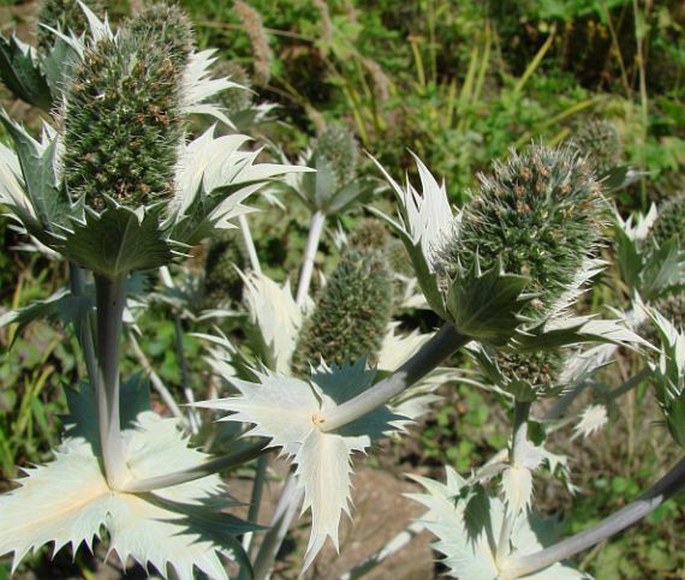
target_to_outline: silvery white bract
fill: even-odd
[[[55,459],[46,465],[25,469],[27,476],[16,481],[20,487],[0,496],[0,554],[13,553],[14,570],[28,552],[48,543],[54,543],[55,553],[67,544],[75,551],[82,543],[92,550],[94,540],[101,537],[103,526],[108,532],[111,552],[116,552],[123,563],[129,556],[144,566],[151,564],[166,575],[174,573],[180,578],[191,580],[198,569],[214,578],[228,578],[222,560],[226,557],[242,559],[243,554],[236,536],[254,530],[255,526],[220,511],[235,504],[226,494],[222,481],[217,474],[193,481],[140,494],[112,490],[105,479],[98,454],[98,438],[88,385],[82,385],[79,393],[69,392],[70,416],[67,421],[67,435],[55,452]],[[206,454],[188,448],[188,442],[176,419],[164,419],[149,411],[136,412],[146,406],[144,392],[128,388],[127,392],[128,408],[127,429],[123,431],[127,464],[133,477],[148,478],[168,473],[172,469],[192,469],[206,461]]]
[[[297,465],[295,473],[299,484],[304,490],[303,511],[312,508],[312,529],[305,557],[305,569],[310,565],[329,537],[338,548],[338,528],[343,513],[349,514],[352,467],[350,458],[354,452],[365,452],[373,442],[394,426],[393,422],[399,418],[386,407],[381,407],[335,431],[325,432],[319,429],[314,420],[318,413],[329,410],[353,398],[371,386],[376,373],[365,369],[365,361],[361,360],[354,365],[319,370],[307,381],[272,373],[267,370],[254,372],[258,382],[250,382],[235,378],[226,378],[240,392],[239,396],[197,403],[199,407],[230,412],[222,421],[250,423],[255,426],[245,434],[270,438],[270,447],[277,447]]]
[[[496,578],[510,578],[502,570],[493,546],[499,537],[505,512],[503,503],[500,499],[488,496],[482,488],[470,493],[466,482],[451,467],[446,467],[446,484],[418,476],[410,476],[425,488],[426,492],[407,494],[411,498],[428,508],[428,513],[421,518],[422,523],[439,539],[433,547],[444,555],[443,563],[449,570],[450,576],[472,580],[492,580]],[[531,515],[523,513],[516,519],[511,537],[511,546],[515,552],[533,552],[542,548],[538,534],[533,528]],[[587,575],[559,563],[542,571],[525,577],[551,580],[591,578]]]

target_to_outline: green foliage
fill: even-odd
[[[75,68],[67,93],[64,115],[64,177],[70,194],[75,198],[83,196],[89,206],[99,211],[103,210],[108,197],[132,207],[170,198],[173,185],[173,173],[183,132],[180,114],[179,93],[182,74],[165,45],[166,41],[147,34],[146,28],[144,35],[126,31],[119,39],[102,39],[92,48],[87,49],[83,59]]]

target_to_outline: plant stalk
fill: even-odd
[[[557,543],[536,553],[512,558],[505,562],[501,570],[505,577],[514,578],[527,575],[570,557],[612,536],[638,521],[685,487],[685,456],[660,479],[660,480],[638,499],[611,515],[596,525],[573,536]]]
[[[137,480],[131,479],[121,486],[121,491],[133,493],[151,492],[160,489],[182,484],[199,479],[242,464],[261,455],[269,441],[262,438],[256,442],[233,454],[212,458],[192,468],[157,476]]]
[[[395,372],[366,391],[344,403],[327,411],[316,415],[313,420],[321,430],[325,432],[334,430],[347,424],[377,408],[402,392],[440,364],[448,357],[470,341],[469,337],[460,334],[452,324],[447,323],[417,352]]]
[[[312,215],[309,232],[304,254],[304,258],[297,289],[296,303],[299,307],[303,306],[308,295],[313,272],[314,261],[321,237],[326,217],[324,213],[317,211]]]
[[[120,382],[119,371],[123,314],[126,298],[126,285],[127,275],[123,275],[115,279],[111,279],[95,274],[96,292],[96,312],[97,322],[96,337],[98,370],[95,388],[97,405],[97,415],[101,450],[105,473],[108,484],[112,489],[119,489],[127,478],[128,471],[125,460],[120,418]]]

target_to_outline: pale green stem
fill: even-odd
[[[468,343],[471,339],[460,334],[452,324],[447,323],[406,362],[396,371],[391,375],[357,396],[338,406],[316,415],[313,420],[321,430],[325,432],[334,430],[345,425],[383,405],[420,379],[429,372],[434,369],[449,356]]]
[[[244,247],[247,254],[252,269],[256,274],[261,275],[262,271],[261,267],[254,243],[246,216],[242,213],[238,218],[239,226],[241,231]]]
[[[260,439],[254,443],[235,453],[210,459],[194,467],[176,472],[147,478],[130,480],[120,487],[121,491],[133,493],[149,492],[193,481],[243,464],[248,461],[260,456],[268,442],[266,439]]]
[[[121,433],[120,412],[120,396],[119,371],[123,312],[126,300],[126,286],[127,274],[113,280],[96,274],[95,278],[96,290],[96,307],[97,325],[96,334],[98,369],[98,379],[95,386],[97,405],[97,415],[102,459],[108,485],[113,489],[119,489],[127,477],[128,470],[125,462],[124,447]]]
[[[270,524],[261,544],[253,565],[253,580],[264,580],[268,578],[279,549],[301,502],[304,496],[304,489],[298,486],[294,475],[290,474],[286,480],[277,505],[273,514]]]
[[[91,386],[94,390],[97,380],[97,361],[93,337],[92,320],[90,312],[84,312],[80,314],[77,323],[77,333],[79,342],[82,348],[88,376]],[[71,293],[75,296],[81,296],[85,294],[85,272],[74,263],[70,261],[69,266],[69,280]]]
[[[524,402],[516,401],[514,407],[514,420],[512,444],[510,456],[510,465],[515,468],[523,468],[523,455],[527,441],[528,427],[528,421],[531,405],[529,401]],[[511,537],[515,522],[520,512],[520,506],[513,506],[507,503],[505,509],[499,540],[497,546],[496,562],[499,566],[509,554]]]
[[[533,554],[513,557],[506,561],[500,570],[506,578],[514,578],[524,576],[545,568],[559,561],[567,559],[584,550],[608,538],[640,520],[682,489],[685,485],[685,456],[663,477],[645,493],[636,500],[632,502],[594,526],[543,550]]]
[[[312,277],[315,257],[320,241],[326,217],[324,213],[317,211],[312,215],[308,237],[305,249],[303,263],[298,284],[296,299],[296,303],[299,307],[303,306],[308,295]]]

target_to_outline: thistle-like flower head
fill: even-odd
[[[129,30],[111,39],[103,39],[85,51],[81,62],[76,66],[66,98],[64,117],[64,155],[62,160],[66,185],[72,198],[84,198],[87,205],[99,212],[105,208],[107,197],[130,207],[148,204],[172,196],[173,177],[183,130],[179,99],[180,71],[168,47],[152,35]]]
[[[78,0],[45,0],[41,3],[37,21],[41,23],[37,30],[37,41],[39,49],[45,52],[49,51],[55,40],[54,34],[46,27],[65,32],[72,32],[78,35],[88,30],[88,22],[87,17],[80,5]],[[94,13],[99,14],[104,13],[104,3],[100,0],[92,0],[85,2]]]
[[[612,123],[602,120],[591,120],[581,126],[571,140],[571,144],[580,153],[588,156],[589,161],[599,175],[605,175],[612,169],[621,164],[623,160],[623,146],[618,131]]]
[[[671,239],[675,237],[682,242],[685,238],[683,232],[685,228],[685,191],[670,198],[659,207],[658,214],[652,225],[650,232],[651,238],[660,246]]]
[[[600,186],[589,164],[570,148],[550,148],[534,144],[525,153],[512,152],[506,163],[496,163],[492,175],[480,177],[481,187],[459,213],[453,216],[447,200],[445,184],[439,185],[424,166],[419,163],[419,172],[423,188],[422,195],[410,184],[404,189],[391,180],[400,205],[401,223],[390,220],[403,239],[428,302],[437,313],[453,323],[462,334],[491,344],[504,344],[521,324],[523,315],[529,326],[542,323],[577,297],[580,287],[597,268],[597,261],[592,259],[604,219],[605,205]]]
[[[537,317],[545,315],[559,298],[576,283],[577,273],[584,268],[591,253],[597,245],[605,209],[600,186],[587,162],[569,149],[554,149],[535,145],[523,154],[513,152],[507,162],[495,164],[493,175],[481,176],[481,189],[465,207],[454,236],[446,239],[439,251],[441,269],[451,278],[458,267],[470,269],[477,260],[483,271],[501,267],[504,272],[526,276],[529,280],[527,291],[534,293],[536,298],[530,302],[526,312]]]

